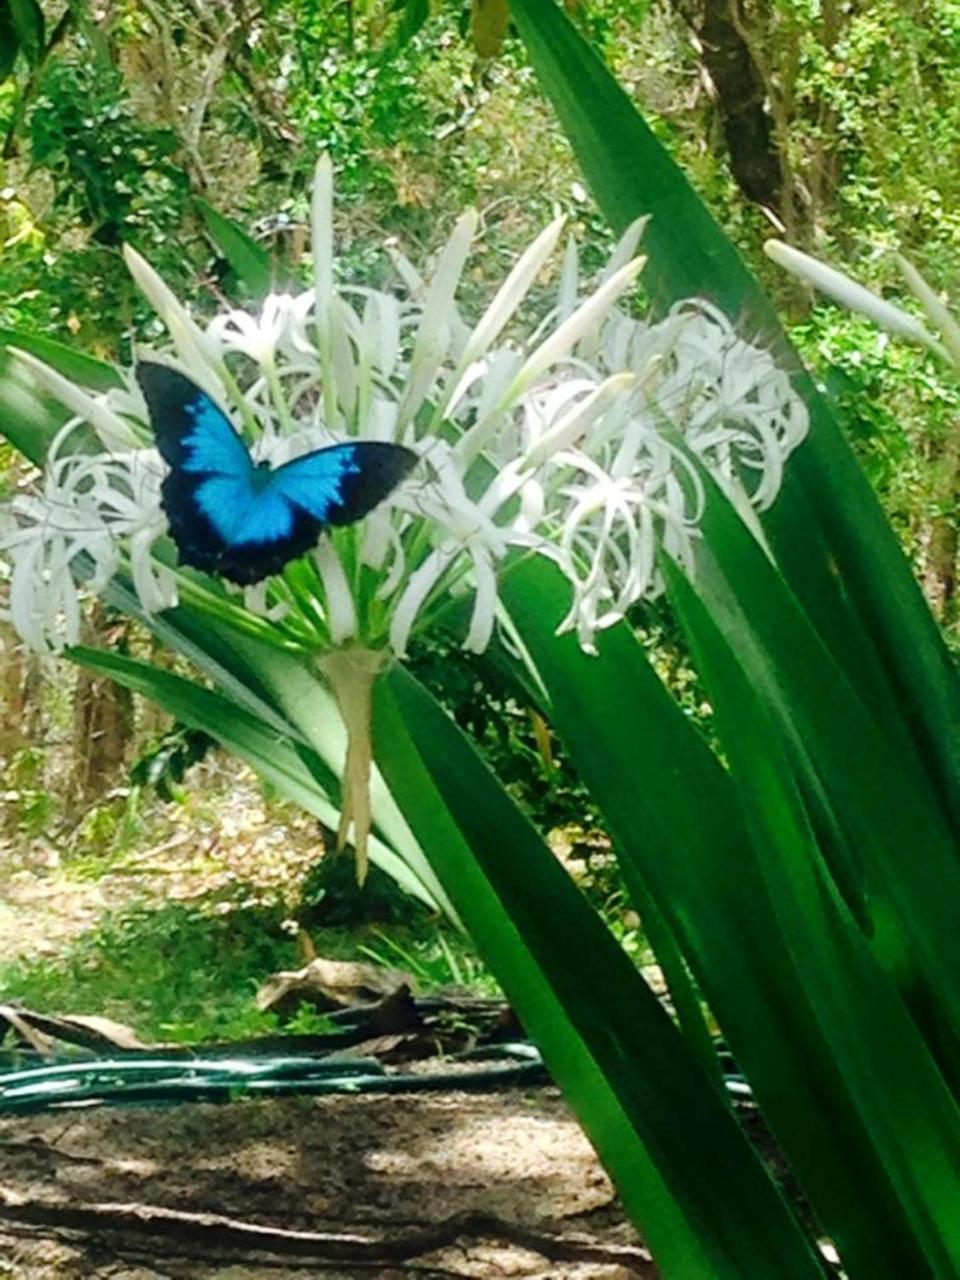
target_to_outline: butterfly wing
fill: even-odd
[[[160,453],[172,469],[178,469],[190,474],[216,474],[242,477],[252,473],[253,464],[247,449],[227,417],[203,390],[183,374],[165,365],[142,361],[137,366],[136,375],[150,411],[151,423]]]
[[[171,469],[162,486],[162,500],[181,563],[217,573],[243,586],[261,580],[313,547],[323,527],[358,520],[381,501],[417,461],[417,455],[397,445],[373,442],[348,443],[318,450],[270,472],[254,466],[248,450],[226,416],[203,390],[182,374],[164,365],[141,361],[136,373],[146,399],[158,447]]]
[[[379,504],[408,473],[418,460],[418,454],[392,443],[359,441],[340,444],[318,450],[283,465],[273,473],[271,485],[297,509],[308,514],[322,526],[349,524],[361,518]]]
[[[181,373],[161,364],[142,362],[137,365],[137,378],[147,403],[159,452],[171,468],[161,487],[162,503],[182,563],[207,571],[226,572],[222,566],[238,530],[242,528],[258,497],[253,481],[254,468],[248,450],[224,413],[203,390]]]

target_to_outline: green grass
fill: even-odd
[[[130,1025],[143,1040],[188,1042],[246,1037],[281,1030],[277,1015],[257,1012],[253,1001],[257,987],[277,970],[299,968],[304,962],[295,938],[282,928],[283,912],[279,909],[234,909],[224,912],[177,903],[143,904],[104,914],[96,928],[67,944],[59,955],[0,964],[0,1000],[21,1000],[28,1008],[52,1014],[99,1014]],[[451,984],[468,985],[486,993],[496,989],[465,940],[429,919],[416,925],[311,928],[310,937],[319,955],[332,959],[373,961],[410,972],[420,992]],[[283,1029],[299,1031],[315,1030],[316,1014],[304,1006]]]

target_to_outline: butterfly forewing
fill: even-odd
[[[226,417],[212,401],[205,398],[205,402],[196,401],[185,406],[186,416],[192,420],[192,427],[182,438],[184,457],[181,465],[183,470],[193,473],[212,473],[225,476],[249,479],[253,464],[245,445]]]
[[[351,523],[361,518],[382,501],[406,475],[417,460],[417,455],[406,449],[384,442],[351,442],[315,451],[280,467],[274,474],[274,484],[289,501],[308,513],[325,525]]]
[[[315,451],[273,470],[255,467],[244,442],[217,404],[184,374],[166,366],[142,361],[137,370],[159,449],[171,470],[162,483],[162,503],[182,562],[246,585],[263,579],[312,547],[324,527],[358,520],[385,498],[417,462],[417,455],[401,446],[380,442],[350,442]]]
[[[194,472],[204,471],[237,476],[246,474],[253,468],[249,452],[225,414],[205,392],[182,373],[165,365],[142,362],[137,365],[137,378],[147,403],[154,433],[160,453],[172,468],[181,468]]]

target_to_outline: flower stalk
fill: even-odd
[[[368,872],[368,845],[372,822],[370,788],[373,752],[372,745],[372,698],[375,681],[388,662],[387,652],[343,646],[318,657],[317,665],[333,692],[347,733],[347,743],[342,780],[341,816],[337,836],[337,853],[343,852],[352,832],[355,853],[357,884],[363,886]]]

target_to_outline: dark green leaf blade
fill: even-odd
[[[42,57],[44,46],[44,33],[45,27],[43,13],[37,0],[9,0],[9,10],[13,26],[23,51],[31,66],[36,66]]]
[[[664,570],[670,592],[708,688],[753,843],[764,852],[764,879],[786,944],[820,1030],[833,1055],[848,1109],[857,1114],[895,1191],[899,1211],[909,1222],[917,1242],[909,1273],[953,1277],[960,1267],[960,1112],[890,979],[881,969],[826,872],[788,761],[786,741],[738,659],[739,650],[724,639],[682,571],[665,559]],[[836,1238],[845,1262],[843,1233]],[[892,1223],[883,1219],[886,1243]],[[861,1272],[865,1278],[879,1274],[872,1268]],[[851,1277],[862,1271],[847,1263]]]
[[[198,197],[195,202],[211,239],[227,261],[235,274],[250,295],[258,299],[265,297],[270,291],[273,281],[273,269],[270,256],[239,224],[223,215],[206,201]]]
[[[750,1276],[820,1276],[822,1270],[745,1142],[722,1099],[617,944],[450,719],[408,674],[395,667],[378,685],[375,706],[375,739],[377,760],[451,898],[546,1059],[618,1185],[629,1212],[642,1224],[664,1276],[687,1280]]]
[[[13,71],[19,49],[20,41],[14,24],[10,6],[10,0],[0,0],[0,83],[7,79]]]
[[[429,0],[401,0],[403,12],[399,22],[393,42],[393,48],[400,49],[409,43],[425,24],[430,15],[430,7]]]
[[[952,835],[926,777],[905,745],[899,722],[880,721],[869,713],[809,622],[781,575],[716,485],[704,474],[706,501],[701,524],[705,536],[697,567],[697,591],[713,622],[735,648],[751,682],[794,746],[791,755],[798,773],[807,779],[810,804],[822,795],[828,804],[818,816],[821,828],[837,826],[836,851],[849,847],[860,866],[861,885],[856,884],[857,867],[847,861],[838,872],[841,882],[853,878],[854,898],[866,897],[864,927],[881,962],[899,981],[956,1089],[960,1090],[960,945],[954,904],[960,901],[960,865]]]
[[[763,858],[758,856],[731,781],[690,721],[662,685],[639,643],[624,624],[598,636],[598,657],[584,655],[573,635],[554,635],[569,605],[569,587],[559,570],[539,560],[529,560],[514,567],[503,582],[503,600],[550,698],[549,717],[599,808],[619,856],[637,870],[671,927],[739,1064],[751,1082],[765,1118],[791,1162],[827,1231],[836,1238],[851,1275],[897,1280],[915,1264],[916,1238],[841,1073],[804,984],[803,965],[785,947],[783,928],[769,896]]]

